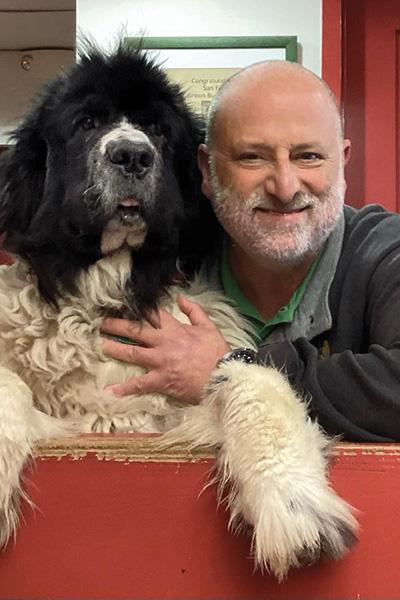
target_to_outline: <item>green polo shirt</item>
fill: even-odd
[[[310,266],[303,281],[295,291],[287,304],[281,308],[271,319],[265,320],[255,307],[245,296],[240,289],[232,273],[229,262],[228,251],[228,244],[224,242],[220,268],[221,280],[224,292],[226,296],[233,300],[240,313],[249,318],[256,332],[259,341],[264,341],[276,325],[284,323],[288,323],[292,321],[296,310],[300,304],[308,284],[317,266],[319,257]]]

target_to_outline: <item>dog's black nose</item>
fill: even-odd
[[[135,142],[128,140],[115,140],[108,142],[106,149],[106,155],[110,162],[121,167],[128,173],[132,173],[141,178],[145,176],[154,163],[154,152],[151,146],[144,142]]]

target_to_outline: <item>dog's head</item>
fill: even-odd
[[[134,253],[132,279],[136,303],[142,311],[152,307],[165,287],[171,283],[178,256],[193,268],[202,255],[204,239],[215,225],[208,203],[201,195],[199,174],[196,164],[196,148],[201,139],[201,125],[188,109],[178,87],[169,82],[161,69],[152,62],[141,49],[121,46],[112,55],[106,55],[94,47],[86,49],[77,65],[48,85],[37,104],[14,134],[15,145],[2,156],[0,168],[0,232],[6,232],[5,247],[29,261],[37,275],[41,292],[47,300],[55,302],[64,289],[72,289],[77,273],[105,255],[123,246],[131,248]]]

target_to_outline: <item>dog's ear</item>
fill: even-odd
[[[221,242],[223,231],[215,215],[210,202],[201,191],[202,176],[197,163],[197,155],[198,147],[204,140],[204,124],[199,118],[188,111],[188,116],[186,122],[186,129],[177,145],[176,158],[176,167],[184,205],[185,222],[180,232],[179,253],[180,264],[185,274],[191,276],[206,261],[215,256],[218,247]]]
[[[197,164],[197,147],[203,140],[203,128],[200,119],[192,113],[184,102],[182,95],[176,87],[174,98],[173,110],[166,111],[171,137],[169,141],[170,147],[173,151],[171,168],[175,176],[178,188],[172,187],[173,192],[172,196],[176,195],[176,210],[163,213],[162,219],[157,221],[158,215],[148,215],[156,221],[156,226],[149,228],[144,246],[134,251],[133,262],[133,269],[128,287],[128,298],[132,298],[131,307],[135,309],[140,317],[147,318],[148,312],[156,307],[160,297],[173,282],[192,277],[205,261],[208,264],[215,255],[216,248],[222,236],[222,230],[216,218],[209,201],[201,192],[201,174]]]
[[[0,156],[0,233],[6,233],[5,246],[9,250],[19,252],[18,241],[28,233],[34,216],[37,212],[43,196],[45,177],[47,153],[46,144],[39,131],[38,116],[35,112],[13,134],[13,144]]]
[[[58,227],[58,208],[54,200],[62,198],[63,188],[57,187],[59,178],[51,177],[51,173],[60,170],[60,164],[56,163],[54,154],[41,129],[41,113],[45,106],[44,102],[29,114],[12,136],[14,143],[0,156],[0,234],[5,234],[3,245],[6,250],[27,260],[37,276],[39,289],[43,297],[49,302],[57,304],[61,280],[65,288],[72,289],[79,266],[74,264],[71,258],[72,250],[60,238]]]

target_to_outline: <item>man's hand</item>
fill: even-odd
[[[175,319],[170,313],[162,309],[153,317],[157,327],[147,323],[110,318],[104,320],[101,331],[109,334],[127,337],[135,341],[139,345],[129,345],[105,338],[102,340],[104,352],[116,359],[137,364],[147,369],[149,373],[107,387],[106,392],[119,396],[157,392],[167,394],[181,400],[196,403],[201,399],[201,392],[217,362],[230,348],[215,325],[200,306],[179,295],[178,304],[183,313],[188,316],[190,324],[184,324]]]

